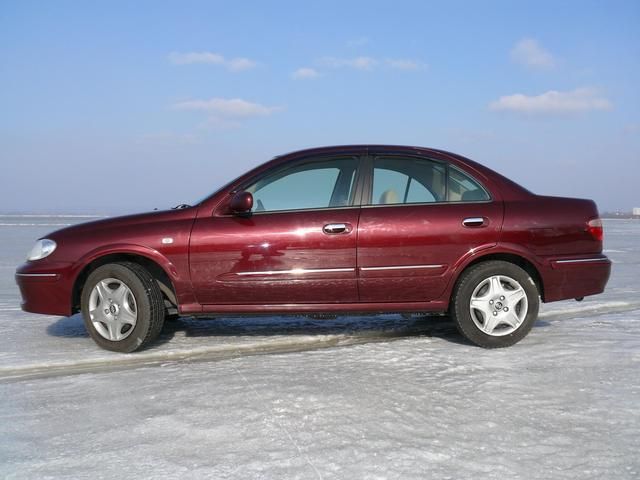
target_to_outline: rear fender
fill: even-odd
[[[455,264],[446,289],[442,296],[439,300],[450,301],[451,296],[460,276],[470,265],[484,261],[505,259],[503,260],[510,261],[509,257],[516,257],[523,260],[532,266],[534,270],[532,273],[535,281],[539,284],[540,293],[544,301],[544,270],[551,267],[540,259],[534,256],[527,250],[519,245],[499,242],[501,243],[481,247],[463,257]]]

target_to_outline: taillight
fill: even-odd
[[[603,241],[603,226],[601,218],[595,218],[588,221],[587,226],[587,230],[594,239],[601,242]]]

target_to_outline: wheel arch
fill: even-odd
[[[544,282],[539,270],[531,260],[519,254],[510,252],[493,252],[474,258],[460,268],[450,293],[450,302],[455,292],[455,290],[464,272],[476,265],[484,262],[497,260],[504,261],[517,265],[528,273],[534,281],[541,297],[543,301],[545,297],[544,286]]]
[[[177,308],[178,304],[175,286],[168,272],[156,260],[140,252],[124,251],[112,251],[92,256],[80,269],[74,281],[71,294],[71,307],[72,313],[76,313],[80,311],[82,291],[85,283],[91,272],[103,265],[113,263],[131,262],[139,265],[146,269],[149,273],[156,281],[166,302]]]

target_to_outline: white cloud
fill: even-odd
[[[385,63],[390,67],[395,69],[406,70],[420,70],[424,69],[428,66],[423,62],[411,59],[386,59]]]
[[[352,68],[360,70],[371,70],[379,63],[377,59],[365,56],[360,56],[354,58],[344,59],[346,58],[326,57],[319,60],[320,65],[332,68]]]
[[[267,116],[282,109],[282,107],[270,107],[255,103],[239,98],[226,99],[222,98],[212,98],[210,99],[204,99],[187,100],[175,103],[173,107],[179,110],[191,110],[208,112],[218,119],[239,119],[263,116]]]
[[[359,56],[354,58],[345,58],[327,57],[321,58],[318,62],[319,65],[330,68],[350,68],[369,71],[382,65],[390,68],[402,70],[418,70],[425,69],[427,65],[419,60],[398,58],[389,58],[382,60],[376,58],[365,56]]]
[[[232,71],[241,71],[250,69],[256,67],[257,63],[249,59],[240,57],[241,58],[234,58],[226,62],[227,67]]]
[[[296,70],[292,73],[292,78],[297,80],[300,79],[312,79],[318,77],[319,73],[313,68],[304,67]]]
[[[169,61],[175,65],[204,64],[210,64],[224,66],[229,70],[234,72],[246,70],[253,68],[258,65],[255,61],[242,57],[227,59],[222,55],[214,52],[187,52],[185,53],[173,52],[168,55]]]
[[[515,45],[511,51],[511,57],[513,61],[532,69],[548,69],[554,67],[556,63],[553,55],[540,46],[536,40],[531,38],[524,38]]]
[[[608,110],[612,108],[611,102],[606,98],[600,95],[596,89],[592,88],[578,88],[572,91],[562,92],[552,90],[536,96],[529,96],[522,94],[516,94],[503,96],[489,105],[490,109],[496,111],[509,111],[528,114],[561,114],[585,112],[595,110]]]
[[[225,60],[223,56],[219,54],[210,52],[191,52],[185,53],[171,52],[168,57],[171,63],[178,65],[192,64],[196,63],[215,64],[221,65],[225,63]]]

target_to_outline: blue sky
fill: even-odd
[[[464,154],[505,174],[536,193],[594,198],[602,210],[640,207],[637,185],[640,173],[640,1],[590,1],[308,2],[57,2],[4,1],[0,7],[0,162],[1,166],[0,212],[128,212],[192,202],[254,165],[281,153],[312,146],[353,143],[387,143],[431,146]]]

